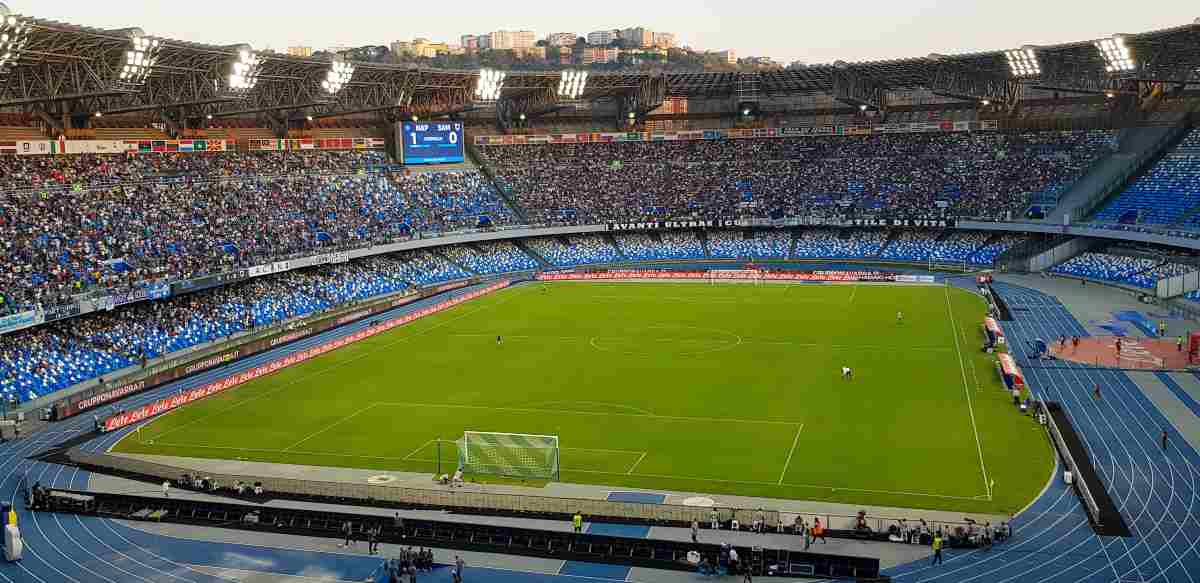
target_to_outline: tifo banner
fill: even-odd
[[[607,230],[612,231],[641,230],[661,230],[703,228],[725,228],[737,226],[737,221],[733,219],[709,219],[707,220],[665,221],[615,223],[607,223]]]
[[[955,219],[951,218],[934,217],[930,218],[895,218],[882,217],[878,218],[871,218],[853,219],[842,222],[846,226],[883,227],[939,228],[951,228],[955,226]]]
[[[44,321],[44,317],[42,311],[33,310],[14,314],[0,318],[0,334],[11,332],[38,325]]]
[[[509,282],[505,280],[484,288],[419,310],[377,326],[372,326],[340,339],[328,342],[272,362],[200,387],[109,417],[103,421],[103,431],[108,432],[133,424],[211,395],[219,393],[254,379],[311,359],[331,351],[413,321],[445,310],[452,307],[509,286]]]
[[[913,283],[936,283],[935,276],[911,275],[872,271],[782,271],[778,272],[755,270],[694,270],[688,271],[666,270],[612,270],[608,271],[567,273],[540,273],[537,278],[546,281],[581,280],[665,279],[682,279],[771,280],[829,282],[890,282]]]
[[[79,154],[125,154],[184,152],[222,152],[234,149],[234,142],[225,140],[77,140],[58,139],[60,140],[27,140],[12,142],[13,147],[0,147],[0,154],[35,155]]]
[[[943,121],[886,124],[871,126],[849,126],[823,125],[769,128],[677,131],[673,132],[624,132],[524,135],[487,135],[474,137],[474,144],[484,146],[589,143],[709,140],[756,138],[785,138],[809,136],[868,135],[875,133],[915,133],[938,132],[995,131],[1000,127],[996,120],[980,121],[957,122]]]
[[[384,149],[386,141],[382,138],[304,138],[302,139],[248,139],[248,150],[255,151],[304,150],[310,149],[323,150],[380,149]]]

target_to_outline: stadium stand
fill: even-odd
[[[720,230],[707,232],[707,243],[710,258],[747,259],[785,259],[789,256],[792,237],[791,231],[783,230],[759,231],[739,231]]]
[[[864,259],[877,257],[886,242],[887,234],[884,230],[870,230],[858,229],[841,231],[833,229],[810,229],[804,231],[796,241],[793,257],[799,259],[817,259],[821,258],[844,259]]]
[[[537,262],[513,243],[506,241],[500,241],[470,245],[458,245],[447,247],[445,251],[448,258],[464,266],[478,274],[485,275],[535,269],[539,267]]]
[[[937,200],[945,202],[951,215],[996,219],[1023,214],[1032,194],[1071,183],[1096,159],[1115,147],[1115,134],[1110,131],[1011,133],[953,133],[783,139],[702,140],[698,141],[485,146],[479,149],[484,160],[536,224],[572,224],[726,216],[765,216],[774,213],[796,216],[896,213],[918,216],[934,214]]]
[[[1160,266],[1162,262],[1151,259],[1097,252],[1086,252],[1050,269],[1055,273],[1074,276],[1145,288],[1152,288],[1156,279],[1149,275],[1152,270]]]
[[[546,259],[554,266],[562,267],[585,264],[610,263],[620,260],[620,256],[616,248],[606,241],[602,235],[578,235],[565,238],[547,237],[531,239],[527,243],[531,249]]]
[[[1099,221],[1169,225],[1182,221],[1200,204],[1200,130],[1193,129],[1175,149],[1167,154],[1148,171],[1112,200],[1096,214],[1095,219]],[[1190,228],[1200,225],[1200,218],[1193,217],[1189,223]]]
[[[308,153],[151,156],[22,157],[12,164],[26,188],[0,193],[0,227],[10,268],[0,271],[0,302],[11,312],[38,304],[49,305],[94,286],[128,289],[156,279],[194,277],[233,266],[247,266],[339,245],[352,245],[477,227],[482,216],[495,225],[513,222],[515,216],[478,171],[405,174],[366,174],[365,169],[383,159],[378,152]],[[117,179],[113,185],[72,188],[81,180]],[[183,173],[185,178],[148,180],[162,173]],[[38,190],[46,181],[60,185],[59,190]],[[62,205],[60,197],[69,197],[72,204]]]

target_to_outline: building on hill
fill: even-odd
[[[295,57],[311,57],[313,53],[313,48],[310,46],[289,46],[287,49],[287,55]]]
[[[653,46],[653,32],[642,27],[632,27],[621,30],[620,39],[624,41],[627,47],[634,48],[641,48]]]
[[[536,39],[533,31],[524,30],[522,31],[508,31],[500,30],[489,33],[489,49],[496,50],[527,49],[536,45]]]
[[[653,46],[662,49],[669,49],[677,46],[677,41],[674,33],[662,32],[654,32],[652,42]]]
[[[597,31],[591,32],[586,36],[588,45],[601,47],[609,45],[620,37],[620,30],[601,30]]]
[[[583,50],[580,63],[585,65],[598,64],[604,64],[618,62],[620,56],[620,52],[617,48],[595,47],[589,47]]]
[[[445,54],[450,52],[449,44],[443,43],[436,43],[424,38],[415,38],[412,42],[400,41],[396,41],[390,44],[391,51],[394,55],[403,56],[409,56],[425,58],[432,58],[440,54]]]
[[[548,46],[555,47],[560,47],[564,46],[569,47],[574,45],[578,37],[575,33],[567,32],[560,32],[548,35],[546,39]]]

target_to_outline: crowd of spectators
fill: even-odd
[[[656,142],[481,146],[481,155],[535,223],[569,224],[744,216],[858,216],[876,214],[928,216],[942,213],[993,220],[1022,215],[1034,194],[1075,181],[1091,163],[1114,148],[1116,133],[1107,131],[1078,132],[890,134],[785,139],[779,138]]]
[[[367,173],[383,155],[369,151],[337,152],[310,151],[263,154],[233,153],[219,155],[2,157],[0,165],[12,165],[26,185],[60,180],[66,182],[103,176],[124,181],[105,186],[87,185],[51,191],[37,188],[0,191],[0,236],[7,263],[0,273],[0,306],[15,312],[35,304],[50,305],[92,286],[122,289],[161,279],[194,277],[236,266],[250,266],[293,255],[475,227],[511,223],[515,216],[479,171],[413,173]],[[163,166],[185,168],[183,177],[149,180],[150,169],[165,173]]]

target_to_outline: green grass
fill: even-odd
[[[454,441],[466,430],[559,435],[562,445],[562,481],[619,486],[981,512],[1014,512],[1034,498],[1048,479],[1052,464],[1050,447],[1033,421],[1015,413],[994,372],[993,358],[981,352],[983,300],[967,292],[936,286],[717,285],[673,283],[561,283],[510,288],[366,340],[165,415],[117,445],[116,451],[432,473],[440,446],[442,460],[455,460]],[[853,382],[841,380],[842,365],[854,368]],[[996,485],[990,496],[982,468]]]

